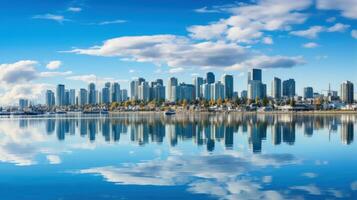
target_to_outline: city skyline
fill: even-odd
[[[223,74],[233,75],[234,81],[233,87],[239,94],[248,87],[248,71],[253,68],[263,69],[262,81],[265,85],[267,93],[271,96],[272,86],[271,81],[277,76],[282,82],[291,78],[295,80],[296,94],[304,96],[305,87],[313,87],[314,91],[321,93],[329,89],[329,83],[332,90],[340,92],[341,83],[348,80],[357,85],[357,28],[355,24],[357,17],[353,6],[349,6],[353,1],[319,1],[306,0],[291,2],[274,0],[246,1],[237,2],[229,1],[205,1],[185,2],[173,1],[169,3],[162,1],[151,2],[139,1],[132,2],[128,1],[119,3],[111,1],[76,1],[46,2],[34,0],[30,2],[21,2],[23,8],[16,7],[11,3],[3,2],[1,19],[0,62],[0,105],[16,105],[19,99],[24,98],[43,104],[47,89],[54,91],[59,83],[66,85],[78,92],[80,88],[86,88],[91,81],[101,90],[106,82],[117,82],[130,93],[130,82],[136,77],[144,77],[148,80],[163,79],[166,86],[168,77],[177,77],[180,82],[192,84],[195,76],[205,77],[207,71],[213,71],[218,82]]]

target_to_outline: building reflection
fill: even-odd
[[[214,115],[210,114],[198,116],[192,115],[181,117],[171,117],[157,116],[151,117],[139,115],[128,115],[123,117],[79,118],[52,118],[44,120],[37,119],[37,121],[45,121],[44,126],[48,135],[56,134],[57,139],[62,141],[73,135],[77,134],[93,143],[98,139],[108,142],[120,142],[123,134],[127,136],[131,143],[142,145],[150,143],[166,143],[171,146],[175,146],[181,143],[190,141],[199,146],[204,146],[209,151],[214,151],[217,146],[222,146],[226,149],[233,149],[235,144],[234,140],[239,135],[246,139],[249,149],[254,153],[261,153],[264,146],[264,141],[268,140],[273,145],[283,145],[281,144],[293,145],[298,137],[296,131],[303,137],[314,137],[313,132],[319,130],[328,129],[330,133],[337,132],[340,136],[341,143],[348,145],[353,143],[354,129],[357,119],[355,115],[345,116],[322,116],[278,115]],[[19,122],[19,128],[25,128],[36,122],[28,119],[21,119]]]

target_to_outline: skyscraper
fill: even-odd
[[[69,105],[75,105],[76,102],[75,89],[70,89],[69,92],[69,103],[68,101]]]
[[[261,98],[262,90],[263,89],[261,81],[255,80],[251,80],[249,84],[248,85],[248,99],[250,99],[254,100],[258,98]]]
[[[53,91],[49,90],[47,90],[46,93],[46,105],[49,107],[53,107],[55,104],[55,96]]]
[[[249,71],[248,74],[248,85],[251,80],[256,81],[262,81],[262,70],[260,69],[251,69],[250,73]]]
[[[104,88],[102,88],[101,96],[102,100],[101,98],[101,103],[105,104],[109,104],[110,102],[110,88],[106,86],[109,86],[107,85],[106,84]]]
[[[225,85],[224,85],[219,81],[217,82],[213,84],[212,83],[211,92],[212,96],[210,97],[216,101],[219,99],[224,100],[225,98]]]
[[[206,75],[206,83],[211,84],[215,82],[215,76],[213,72],[208,72]]]
[[[281,79],[280,79],[276,77],[274,77],[274,81],[273,79],[271,89],[272,93],[271,94],[274,99],[280,99],[281,97],[282,90],[281,85]]]
[[[122,100],[121,96],[121,92],[119,83],[115,82],[115,84],[114,82],[111,88],[111,94],[112,102],[120,102]]]
[[[354,100],[354,87],[353,83],[349,81],[346,81],[341,84],[341,98],[342,102],[346,103],[347,104],[352,104]]]
[[[211,84],[206,83],[201,86],[202,96],[204,99],[209,100],[211,99]]]
[[[57,84],[56,93],[56,104],[59,106],[64,106],[65,104],[65,86],[63,84],[59,84],[58,86]]]
[[[225,98],[230,99],[232,99],[233,95],[234,88],[232,87],[234,87],[233,84],[234,86],[233,80],[233,76],[231,75],[226,75],[226,74],[222,76],[222,82],[224,86]]]
[[[124,101],[128,100],[128,91],[125,89],[123,89],[120,91],[121,95],[121,101]]]
[[[88,93],[86,89],[82,88],[83,89],[80,89],[79,93],[78,97],[79,96],[78,100],[79,102],[78,101],[79,105],[80,105],[82,106],[88,104]]]
[[[138,99],[144,101],[149,101],[150,93],[150,88],[148,82],[141,82],[141,83],[138,87]]]
[[[195,93],[196,99],[198,99],[202,98],[201,90],[201,86],[203,83],[204,82],[202,77],[195,77],[193,82],[194,82],[195,89]]]
[[[90,83],[88,87],[88,104],[93,105],[95,105],[97,102],[97,94],[96,90],[95,85],[94,83]]]
[[[19,99],[19,110],[23,110],[29,106],[29,104],[28,99],[24,99],[23,98]]]
[[[312,87],[305,87],[304,90],[304,98],[307,99],[312,99],[313,97],[313,92],[314,94],[313,89]]]
[[[283,82],[283,96],[286,97],[290,97],[288,98],[294,97],[296,93],[295,92],[295,80],[293,79],[289,79],[284,81]]]
[[[176,94],[176,86],[178,85],[178,81],[177,78],[173,77],[169,78],[167,86],[168,87],[167,90],[168,90],[167,93],[167,98],[168,100],[173,102],[176,101],[176,95],[174,95],[174,93]]]

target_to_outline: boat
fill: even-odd
[[[177,113],[173,110],[167,110],[165,113],[165,115],[169,116],[174,115]]]

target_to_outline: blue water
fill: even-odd
[[[27,199],[32,200],[55,199],[182,199],[357,199],[357,145],[353,138],[357,128],[357,115],[289,115],[198,114],[167,116],[159,114],[119,114],[110,116],[88,115],[76,115],[32,117],[0,118],[0,199]]]

